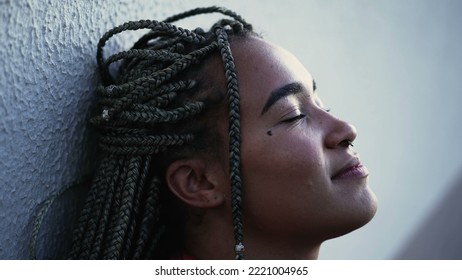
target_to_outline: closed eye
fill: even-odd
[[[297,121],[306,117],[306,115],[305,114],[302,114],[298,115],[294,117],[287,119],[286,119],[281,122],[286,123],[291,123]]]

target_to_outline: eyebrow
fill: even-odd
[[[293,82],[293,83],[288,84],[276,89],[272,91],[262,110],[261,115],[262,115],[268,111],[276,102],[283,98],[291,95],[295,95],[303,92],[307,90],[305,88],[301,83],[297,82]]]

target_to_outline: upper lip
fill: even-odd
[[[361,165],[361,161],[360,161],[359,157],[353,157],[336,172],[334,174],[331,178],[332,179],[334,179],[343,173],[347,170],[353,167],[359,166]]]

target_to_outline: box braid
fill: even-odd
[[[203,91],[207,78],[201,75],[200,67],[214,54],[220,54],[223,62],[228,98],[230,156],[230,174],[236,259],[243,259],[243,235],[241,205],[242,185],[240,175],[240,133],[239,92],[234,62],[229,43],[233,37],[257,36],[250,25],[234,12],[220,7],[197,8],[171,17],[162,22],[152,20],[130,21],[107,32],[100,40],[97,47],[97,59],[102,79],[102,85],[98,87],[100,114],[90,120],[100,131],[99,145],[102,152],[100,163],[79,220],[74,232],[73,245],[70,257],[76,259],[125,259],[170,258],[173,251],[182,249],[184,226],[187,216],[184,208],[165,185],[165,170],[172,161],[202,150],[211,149],[217,146],[215,131],[209,127],[207,115],[212,111],[218,97],[198,98],[197,94]],[[130,50],[120,52],[104,59],[103,50],[106,42],[113,36],[126,30],[151,29],[148,33],[141,37]],[[217,12],[233,18],[220,20],[207,32],[199,28],[192,31],[176,27],[172,22],[191,16]],[[118,65],[118,74],[114,77],[109,69]]]

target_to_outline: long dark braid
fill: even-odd
[[[192,153],[213,147],[214,132],[204,114],[217,109],[212,108],[217,97],[199,98],[200,91],[204,91],[204,84],[198,79],[201,64],[214,54],[221,53],[226,81],[229,113],[230,173],[232,200],[232,215],[237,259],[243,259],[243,235],[241,205],[240,151],[239,88],[229,41],[233,37],[255,36],[250,25],[234,12],[218,7],[196,9],[167,18],[164,22],[145,20],[128,22],[107,32],[98,43],[97,58],[103,83],[97,91],[100,96],[100,113],[90,121],[101,131],[99,144],[102,152],[99,168],[95,176],[78,224],[74,232],[73,247],[70,257],[80,259],[135,259],[172,257],[169,251],[180,250],[184,223],[186,218],[185,211],[165,185],[165,170],[169,163]],[[121,52],[104,59],[103,49],[107,41],[113,36],[125,30],[151,29],[148,33],[141,37],[130,50]],[[170,23],[189,16],[218,12],[234,19],[218,21],[207,33],[199,28],[193,31],[174,26]],[[109,68],[116,62],[120,63],[117,76],[113,77]]]

